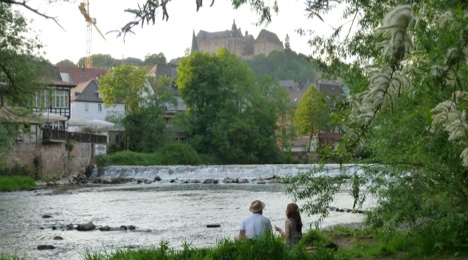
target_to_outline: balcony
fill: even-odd
[[[43,144],[58,143],[63,143],[72,140],[77,142],[90,143],[107,144],[107,136],[103,135],[98,135],[85,133],[73,132],[68,132],[63,130],[49,129],[43,129],[42,134],[43,140]]]

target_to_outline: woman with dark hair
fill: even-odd
[[[275,230],[281,234],[287,241],[290,248],[292,248],[302,237],[302,228],[303,224],[302,223],[298,205],[294,203],[287,204],[286,213],[287,218],[285,221],[285,228],[284,232],[280,227],[275,226]]]

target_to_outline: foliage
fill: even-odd
[[[152,67],[156,65],[164,65],[167,63],[165,55],[162,53],[158,53],[160,54],[149,54],[145,55],[145,59],[144,60],[143,65],[146,66]]]
[[[14,176],[0,176],[0,191],[10,191],[25,190],[29,190],[35,188],[36,186],[34,179],[30,177],[13,175]]]
[[[142,69],[139,69],[134,66],[128,65],[121,65],[123,66],[118,66],[111,70],[103,77],[99,79],[99,90],[103,98],[102,99],[105,106],[111,106],[118,103],[122,103],[129,107],[129,110],[134,112],[138,111],[144,102],[147,95],[148,97],[148,90],[146,86],[146,71]]]
[[[57,63],[56,66],[65,67],[77,67],[77,65],[70,60],[66,59],[64,60],[62,60]]]
[[[219,49],[217,53],[212,54],[196,52],[188,57],[182,59],[178,68],[179,75],[177,82],[180,94],[188,108],[187,115],[188,127],[187,132],[189,140],[198,152],[213,155],[219,158],[225,163],[267,163],[277,161],[278,151],[275,141],[275,134],[277,115],[270,109],[274,102],[262,96],[253,73],[239,58],[224,49]]]
[[[329,114],[328,108],[323,94],[319,91],[317,87],[310,85],[306,92],[300,101],[294,118],[294,122],[298,125],[299,131],[300,134],[304,134],[309,136],[311,141],[313,136],[321,130],[326,130],[327,121],[329,120],[327,115]]]
[[[16,133],[16,129],[14,125],[14,124],[4,122],[0,122],[0,147],[2,147],[0,150],[0,157],[6,153],[13,146],[15,142],[15,138],[14,137]]]
[[[30,172],[29,171],[25,166],[16,165],[12,167],[7,167],[6,165],[2,164],[0,164],[0,176],[30,176]]]
[[[152,152],[156,151],[158,147],[162,146],[166,142],[166,138],[164,134],[165,124],[164,117],[163,119],[164,112],[160,107],[146,106],[137,111],[128,113],[123,120],[123,124],[125,127],[125,136],[127,137],[125,141],[126,145],[125,146],[132,151],[141,152]]]
[[[146,104],[137,111],[131,111],[126,114],[122,121],[123,125],[125,128],[126,144],[125,146],[132,151],[143,152],[153,152],[155,151],[169,141],[171,133],[167,127],[166,119],[164,118],[167,107],[176,107],[177,101],[173,95],[164,85],[168,83],[165,78],[156,79],[150,78],[149,81],[155,94],[147,97]]]
[[[139,165],[143,166],[156,165],[162,165],[163,155],[159,153],[149,153],[151,154],[144,153],[140,153],[129,151],[122,151],[107,155],[107,159],[111,165]]]
[[[352,187],[352,193],[359,205],[365,198],[374,198],[378,205],[368,214],[367,223],[374,228],[382,228],[390,235],[400,229],[406,229],[409,233],[408,239],[420,238],[427,252],[435,253],[446,250],[460,253],[467,250],[468,225],[466,221],[468,192],[467,188],[468,156],[467,92],[468,68],[468,42],[466,4],[462,1],[417,1],[410,5],[397,5],[405,1],[393,1],[383,6],[379,3],[355,0],[345,2],[350,6],[360,6],[360,8],[345,8],[344,17],[354,17],[357,26],[356,33],[343,41],[338,41],[339,31],[328,39],[315,38],[311,42],[316,45],[324,70],[343,78],[351,93],[347,100],[348,107],[339,111],[345,131],[345,139],[332,154],[342,162],[351,162],[358,153],[368,157],[352,169],[343,165],[339,174],[329,178],[319,168],[293,180],[297,182],[289,191],[297,198],[308,199],[306,211],[310,213],[320,213],[323,218],[328,214],[326,207],[334,193],[344,187]]]
[[[273,51],[267,56],[263,55],[257,55],[250,59],[244,61],[258,76],[265,75],[269,75],[279,80],[293,80],[305,84],[312,82],[318,78],[318,72],[317,65],[313,62],[304,54],[299,54],[289,49],[282,51]]]
[[[134,19],[123,26],[119,32],[119,36],[122,35],[125,37],[127,33],[134,33],[132,29],[136,26],[142,26],[152,24],[154,25],[156,21],[156,15],[162,12],[162,20],[169,20],[169,15],[167,6],[170,1],[147,0],[142,4],[138,4],[137,8],[129,8],[124,11],[134,15]],[[232,0],[233,9],[236,9],[245,4],[250,5],[253,11],[255,11],[260,17],[257,25],[270,22],[271,20],[272,13],[278,13],[278,7],[277,0],[270,2],[270,4],[265,4],[265,1],[253,0]],[[203,0],[195,0],[197,12],[203,5]],[[211,7],[216,1],[209,1]]]
[[[157,150],[164,156],[162,163],[165,165],[199,165],[201,162],[200,158],[197,153],[189,144],[178,142],[171,142],[164,145],[161,149]]]
[[[277,126],[275,134],[277,143],[282,151],[290,151],[291,147],[291,141],[297,137],[297,130],[292,121],[295,107],[293,105],[290,101],[290,97],[288,91],[282,86],[281,86],[277,80],[270,76],[265,75],[258,77],[257,82],[262,96],[270,101],[271,105],[274,109],[277,118]]]
[[[157,64],[165,64],[167,63],[165,55],[162,53],[157,54],[146,54],[144,61],[138,58],[130,57],[119,59],[121,58],[115,58],[108,54],[92,54],[93,67],[98,68],[103,68],[110,69],[118,66],[125,65],[132,65],[138,67],[148,67],[150,68]],[[77,66],[77,65],[72,62],[68,60],[64,60],[57,63],[57,66]],[[80,66],[84,66],[86,57],[81,57],[77,63],[79,67]]]
[[[108,54],[92,54],[92,64],[94,68],[108,68],[108,69],[121,65],[121,61],[112,57]],[[78,64],[79,67],[84,67],[85,63],[86,57],[83,57],[79,59]]]
[[[22,116],[23,113],[19,114],[13,107],[20,107],[29,108],[32,100],[35,94],[46,82],[45,80],[39,80],[50,76],[48,69],[48,64],[44,59],[35,57],[35,55],[40,55],[39,51],[42,46],[36,38],[30,38],[28,34],[30,33],[25,18],[18,12],[14,12],[11,8],[10,4],[6,3],[0,2],[0,40],[0,116],[2,123],[0,127],[0,138],[1,150],[0,154],[9,149],[12,144],[11,140],[16,132],[12,130],[12,126],[3,123],[9,121],[17,116]]]
[[[386,237],[384,233],[359,228],[355,229],[339,226],[324,230],[311,230],[304,234],[302,239],[291,251],[284,243],[282,237],[268,236],[253,240],[237,241],[226,239],[218,241],[215,247],[207,248],[195,248],[185,243],[181,249],[172,249],[168,242],[161,242],[156,246],[150,248],[128,249],[122,249],[114,252],[92,253],[88,252],[84,259],[90,260],[107,259],[191,259],[195,260],[200,259],[303,259],[412,259],[458,259],[450,254],[431,254],[422,250],[421,244],[410,242],[408,233],[401,231],[391,237]],[[329,249],[325,245],[331,241],[338,245],[338,250]],[[457,256],[462,259],[468,255],[464,253]],[[420,236],[415,240],[420,243]]]
[[[111,165],[110,164],[109,160],[107,156],[108,155],[97,155],[94,157],[94,161],[98,167],[105,166]]]
[[[188,144],[172,142],[167,144],[161,148],[157,152],[151,153],[140,153],[129,151],[122,151],[107,155],[105,163],[112,165],[139,165],[143,166],[156,165],[197,165],[201,163],[201,160],[196,151],[191,148]]]

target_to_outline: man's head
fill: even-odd
[[[266,203],[264,203],[259,200],[254,200],[251,204],[251,205],[249,210],[253,213],[260,213],[261,215],[263,208],[264,210],[265,204]]]

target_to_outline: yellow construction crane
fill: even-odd
[[[106,40],[104,36],[96,25],[96,20],[95,18],[91,18],[89,10],[89,0],[85,0],[85,1],[80,3],[79,8],[80,11],[83,15],[85,19],[86,24],[85,43],[86,58],[85,59],[85,67],[88,68],[92,68],[92,50],[91,52],[92,44],[92,27],[94,26],[95,28],[102,37],[105,41]]]

